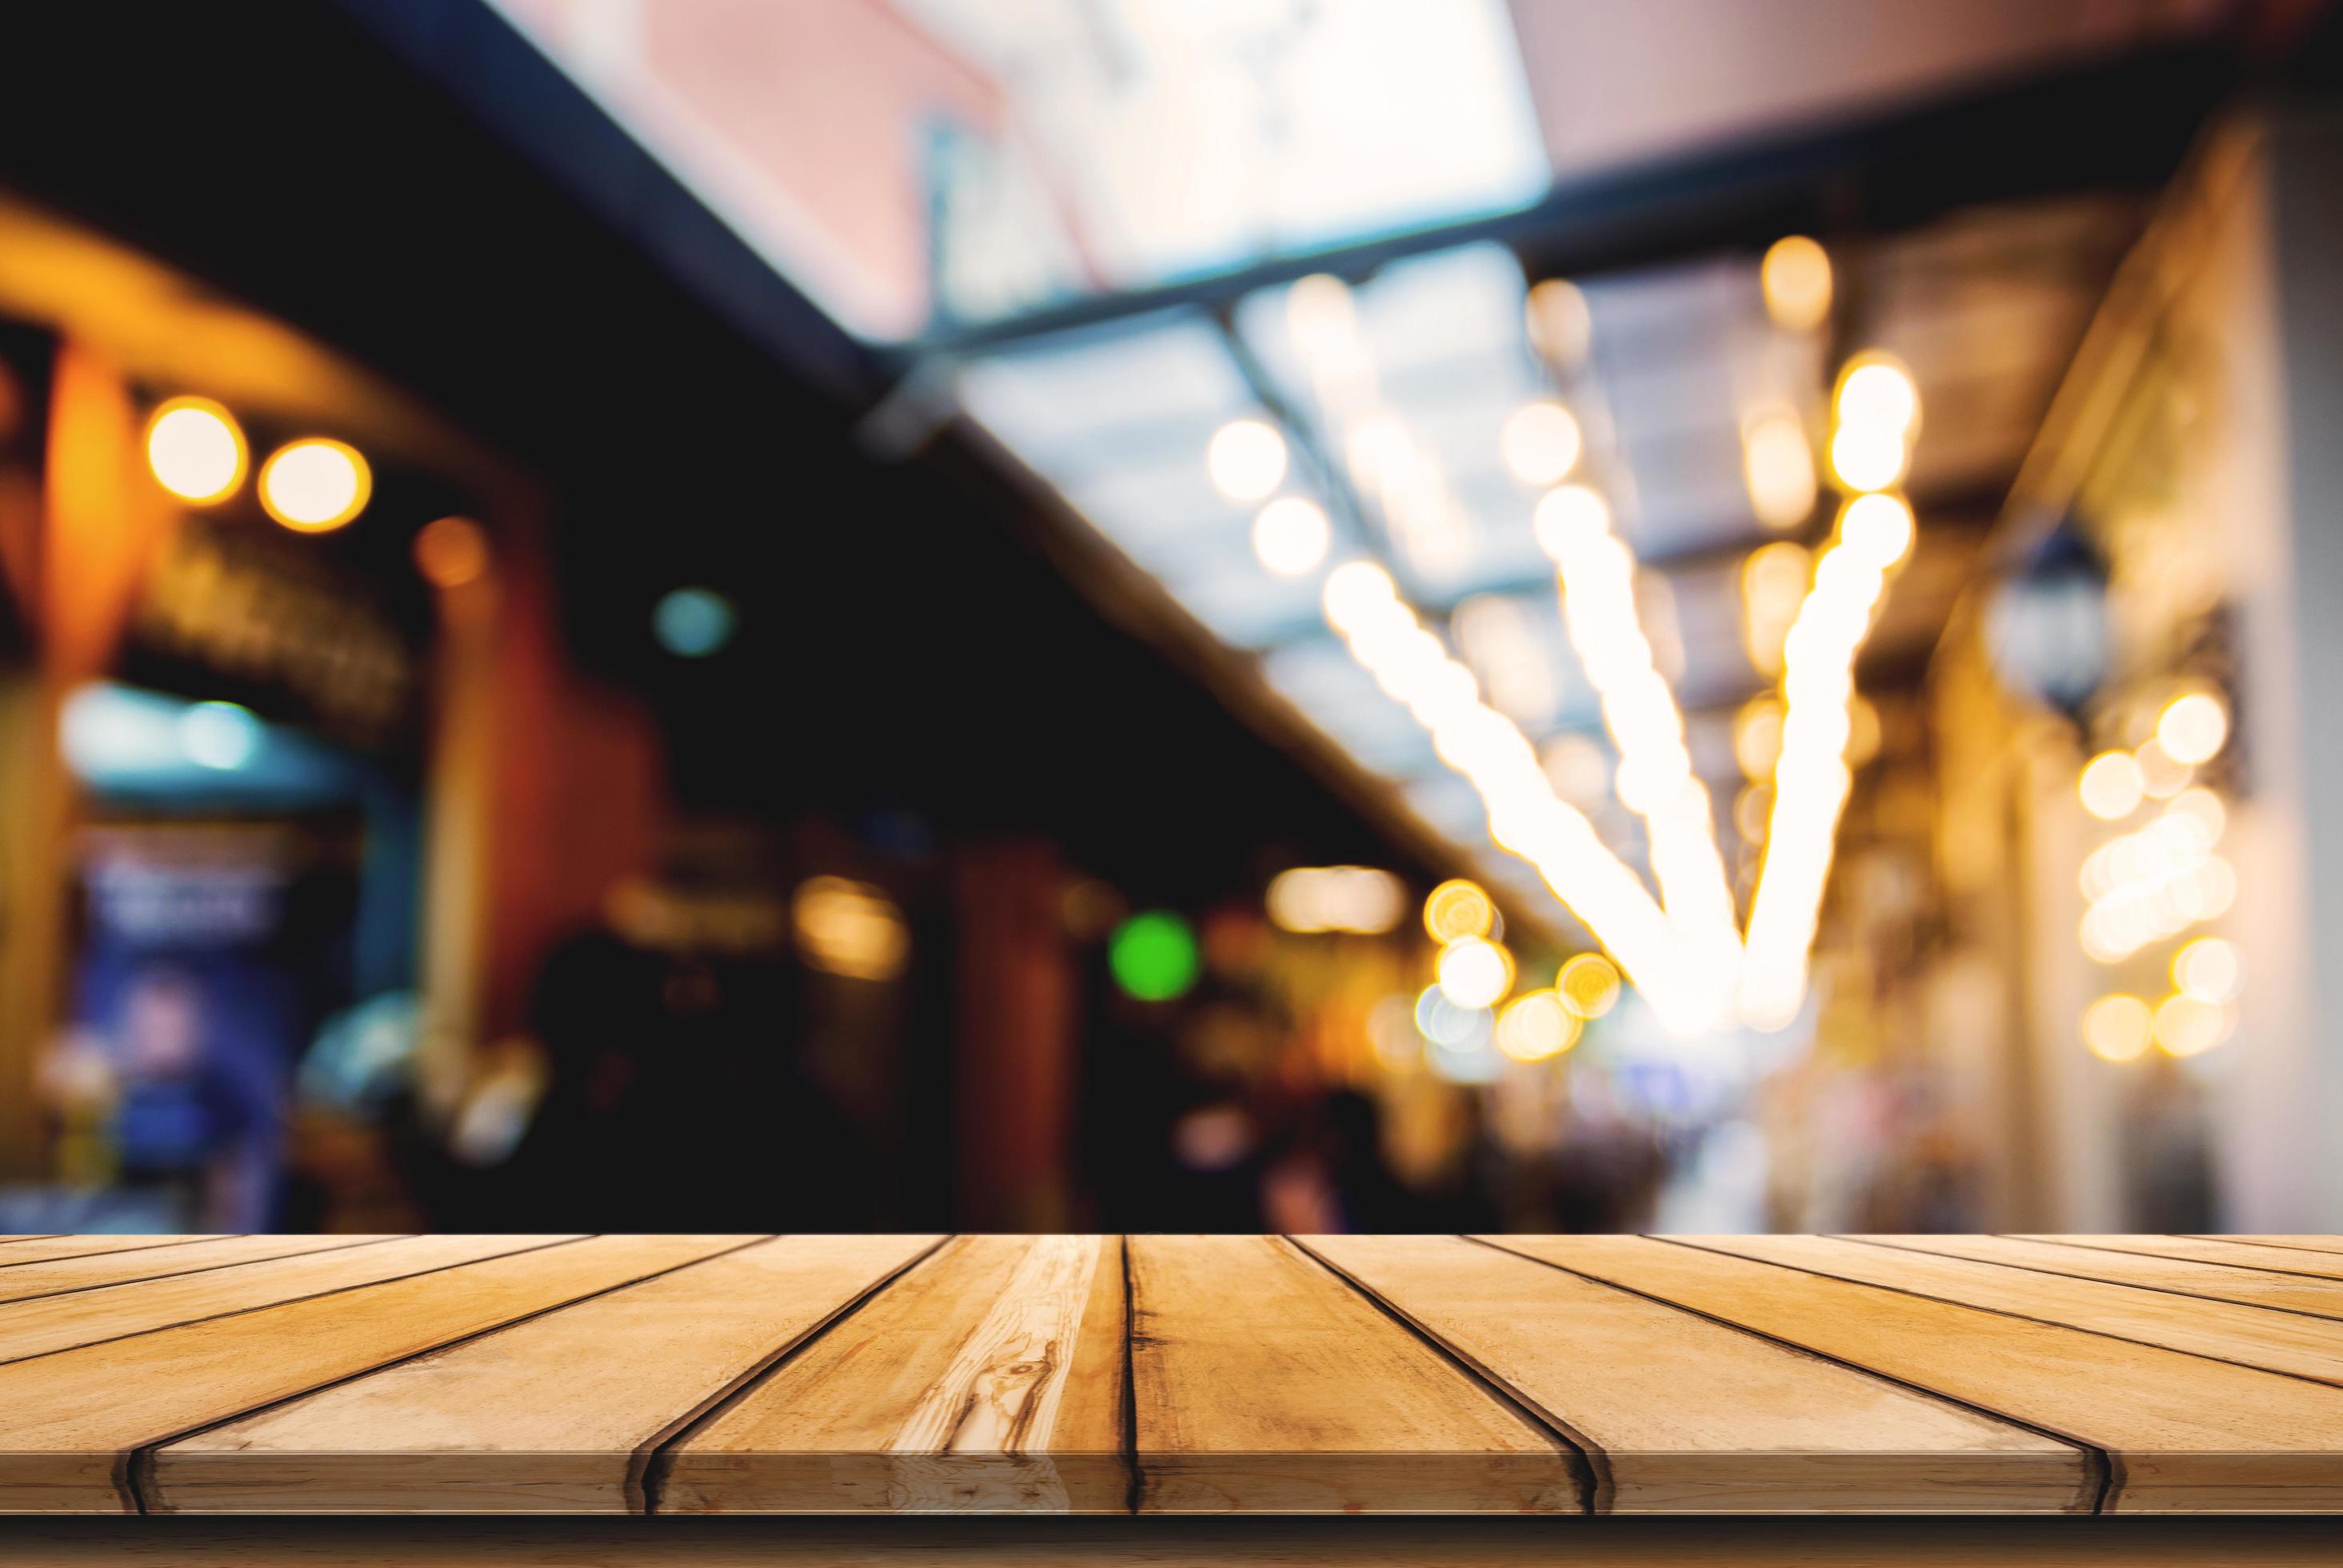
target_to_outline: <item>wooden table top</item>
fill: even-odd
[[[2343,1511],[2343,1239],[2326,1237],[1389,1237],[619,1236],[0,1237],[0,1511],[26,1513],[1545,1513]]]

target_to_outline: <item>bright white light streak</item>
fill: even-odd
[[[1672,691],[1655,667],[1652,646],[1638,620],[1634,554],[1611,528],[1610,508],[1598,491],[1576,484],[1551,490],[1540,502],[1534,519],[1535,536],[1557,566],[1557,587],[1571,641],[1600,700],[1604,722],[1620,753],[1617,794],[1647,825],[1651,863],[1664,910],[1704,982],[1701,1005],[1720,1020],[1729,1010],[1742,950],[1730,881],[1715,839],[1711,799],[1692,768],[1682,715]]]
[[[1557,898],[1594,932],[1665,1021],[1688,1030],[1704,1024],[1690,958],[1664,914],[1635,874],[1604,846],[1586,816],[1557,798],[1529,740],[1508,719],[1482,701],[1473,676],[1400,599],[1388,574],[1370,562],[1353,560],[1330,572],[1322,592],[1325,618],[1386,693],[1404,704],[1431,734],[1442,761],[1472,782],[1486,810],[1494,843],[1534,867]]]
[[[1839,538],[1817,562],[1814,580],[1784,645],[1785,711],[1765,851],[1748,927],[1739,1005],[1744,1022],[1765,1031],[1787,1027],[1804,1006],[1810,960],[1839,817],[1853,783],[1845,754],[1852,730],[1853,667],[1885,586],[1885,574],[1911,546],[1909,514],[1899,498],[1865,497],[1842,515]]]

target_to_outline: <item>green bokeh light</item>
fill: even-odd
[[[1127,994],[1143,1001],[1162,1001],[1178,998],[1192,987],[1199,976],[1200,961],[1196,938],[1188,922],[1177,914],[1158,910],[1137,914],[1116,930],[1109,940],[1109,966],[1117,983]]]

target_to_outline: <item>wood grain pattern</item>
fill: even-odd
[[[2192,1240],[2222,1239],[2239,1243],[2283,1249],[2292,1251],[2306,1251],[2330,1253],[2343,1253],[2343,1237],[2315,1235],[2243,1234],[2224,1238],[2196,1237]]]
[[[1848,1240],[1805,1236],[1702,1238],[1701,1246],[1867,1283],[2327,1382],[2343,1384],[2343,1324],[2298,1314],[2231,1303],[2200,1301],[2127,1286],[2010,1269],[2006,1265],[1907,1251]]]
[[[1294,1239],[1574,1438],[1594,1468],[1596,1512],[2088,1511],[2097,1481],[2079,1449],[1659,1303],[1456,1237],[1313,1237]]]
[[[2217,1265],[2298,1274],[2308,1277],[2343,1280],[2343,1258],[2328,1257],[2317,1252],[2213,1238],[2091,1234],[2035,1235],[2019,1239]]]
[[[1121,1243],[1115,1238],[969,1236],[955,1239],[670,1448],[654,1472],[659,1512],[1111,1512],[1124,1508],[1130,1482],[1121,1445],[1123,1341]]]
[[[2099,1450],[2110,1464],[2106,1510],[2322,1512],[2343,1508],[2343,1389],[1828,1276],[1674,1241],[1589,1236],[1488,1238],[1493,1243],[1745,1327],[1871,1371],[1926,1388]]]
[[[0,1251],[0,1270],[28,1263],[175,1246],[192,1241],[222,1240],[218,1236],[155,1234],[147,1235],[105,1235],[29,1237],[12,1241]]]
[[[350,1235],[302,1236],[256,1235],[228,1237],[160,1247],[35,1262],[0,1271],[0,1303],[174,1275],[192,1273],[283,1257],[341,1250],[392,1239],[385,1236]]]
[[[431,1272],[85,1345],[0,1366],[0,1511],[124,1512],[138,1506],[131,1462],[138,1452],[286,1399],[513,1321],[745,1243],[750,1237],[603,1237],[599,1238],[441,1237],[422,1243],[441,1249],[451,1266]]]
[[[2343,1282],[2293,1274],[1989,1235],[1867,1235],[1852,1239],[1880,1245],[2172,1292],[2176,1294],[2256,1305],[2330,1318],[2343,1318]]]
[[[431,1237],[385,1241],[373,1244],[278,1259],[212,1271],[140,1281],[66,1295],[50,1295],[0,1306],[0,1364],[333,1292],[420,1273],[525,1246],[520,1240]]]
[[[1592,1505],[1592,1477],[1583,1456],[1284,1240],[1261,1237],[1145,1236],[1130,1238],[1133,1399],[1142,1512],[1466,1512],[1582,1513]]]
[[[642,1473],[652,1450],[726,1393],[944,1239],[937,1236],[809,1236],[779,1238],[705,1260],[196,1435],[156,1452],[147,1506],[163,1511],[630,1512],[643,1508]]]

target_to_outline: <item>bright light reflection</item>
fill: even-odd
[[[1302,498],[1288,496],[1271,501],[1257,516],[1251,533],[1255,557],[1266,569],[1280,577],[1300,577],[1312,570],[1326,558],[1331,542],[1331,527],[1326,514],[1316,503]]]
[[[1285,439],[1276,428],[1263,421],[1247,418],[1232,421],[1216,431],[1207,447],[1207,467],[1214,486],[1229,499],[1239,502],[1254,502],[1270,495],[1284,478],[1289,462]]]
[[[1501,450],[1506,467],[1514,477],[1528,485],[1550,485],[1563,478],[1577,462],[1583,444],[1578,422],[1566,407],[1551,400],[1526,404],[1507,419],[1501,435]]]
[[[241,477],[246,457],[246,440],[232,417],[223,406],[206,398],[187,397],[170,399],[157,408],[147,428],[146,453],[151,473],[166,490],[195,505],[221,500],[234,490]]]

